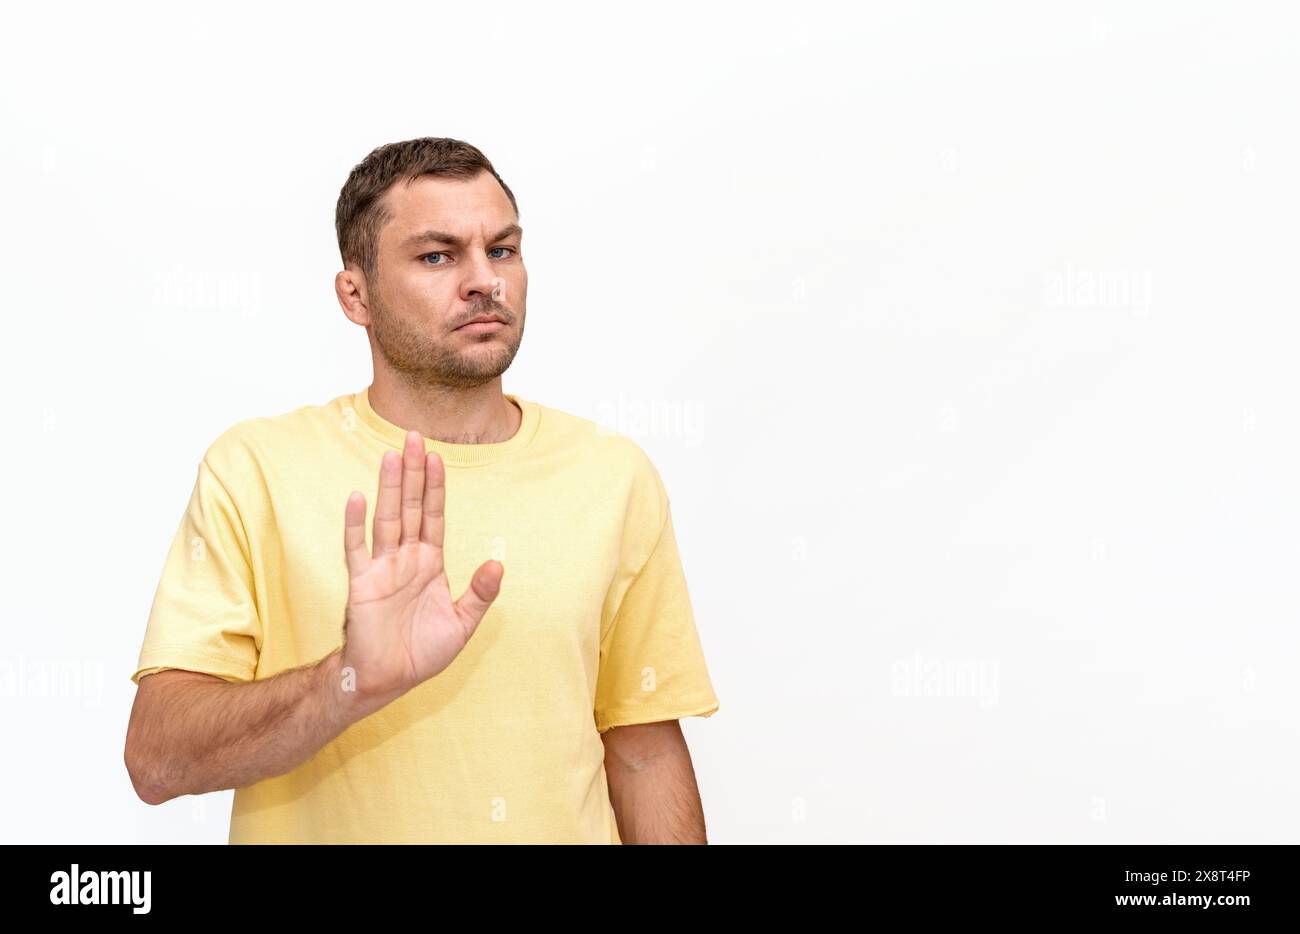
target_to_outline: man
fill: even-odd
[[[480,150],[459,140],[426,138],[378,147],[353,169],[337,200],[336,226],[344,267],[334,282],[343,312],[369,335],[374,374],[369,388],[281,415],[238,422],[214,441],[200,463],[193,493],[167,557],[133,681],[138,685],[124,757],[136,793],[147,803],[234,787],[229,842],[707,842],[701,804],[678,717],[709,715],[718,709],[694,622],[665,489],[655,468],[636,443],[582,419],[503,391],[501,379],[523,339],[527,284],[516,198]],[[371,526],[364,493],[379,476]]]

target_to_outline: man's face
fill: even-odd
[[[419,383],[465,388],[481,385],[500,376],[511,365],[523,336],[527,282],[517,218],[507,196],[495,178],[485,170],[470,181],[426,176],[392,186],[383,197],[391,216],[379,234],[377,281],[367,287],[371,339],[393,369]],[[496,322],[469,323],[482,316],[496,316]]]

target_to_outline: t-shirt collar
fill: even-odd
[[[540,422],[540,408],[537,404],[510,393],[503,393],[504,397],[517,405],[522,413],[521,424],[513,437],[501,442],[479,444],[469,443],[451,443],[425,437],[426,451],[437,451],[446,466],[470,467],[492,463],[520,451],[530,444],[537,432]],[[384,419],[370,406],[367,387],[352,396],[353,406],[362,425],[388,446],[401,450],[405,440],[406,430]]]

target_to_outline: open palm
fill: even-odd
[[[445,466],[436,452],[425,453],[423,437],[412,430],[406,436],[403,452],[386,451],[381,461],[379,491],[374,515],[371,553],[366,552],[364,526],[367,506],[363,494],[353,491],[345,508],[345,549],[349,578],[342,664],[354,672],[356,690],[360,695],[394,698],[445,669],[463,649],[498,594],[505,568],[498,561],[487,561],[476,570],[465,593],[453,602],[443,561],[445,486]]]

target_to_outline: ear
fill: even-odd
[[[371,323],[364,275],[357,269],[349,264],[347,268],[337,273],[335,280],[336,295],[345,315],[354,323],[364,327]]]

